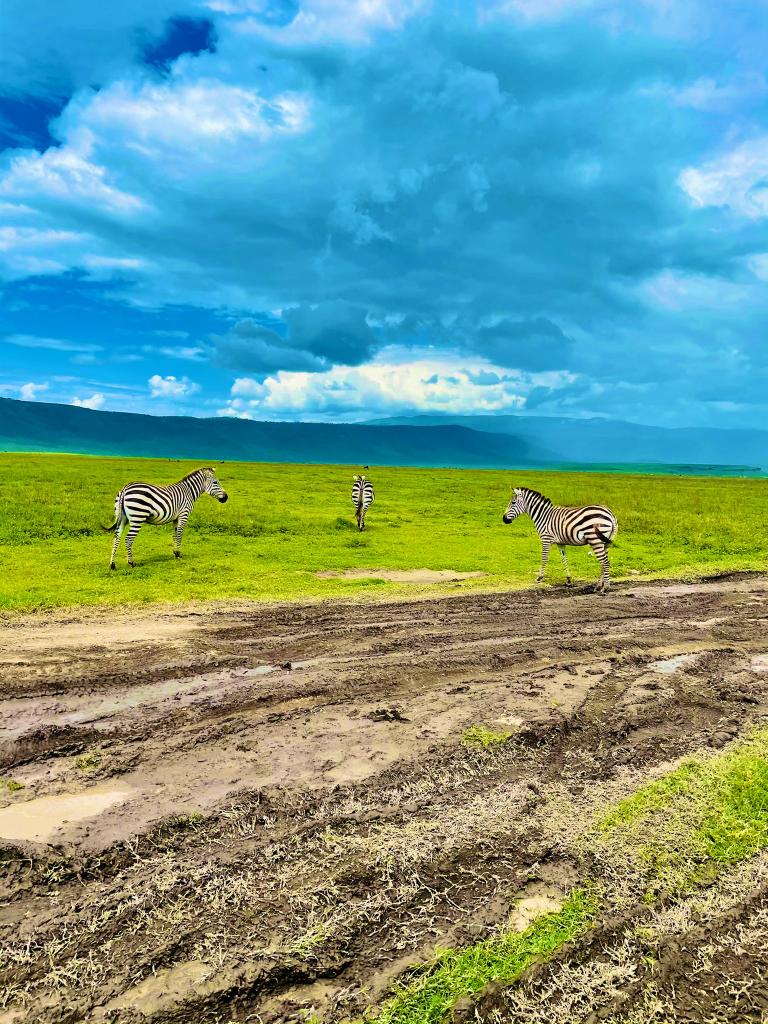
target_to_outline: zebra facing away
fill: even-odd
[[[115,522],[104,530],[115,532],[110,563],[110,569],[115,569],[115,557],[124,527],[129,526],[125,542],[128,565],[133,567],[132,544],[142,525],[171,523],[175,525],[174,538],[174,556],[179,559],[182,535],[189,515],[197,499],[205,492],[224,504],[228,498],[211,468],[200,468],[189,474],[175,484],[164,486],[141,482],[130,483],[121,489],[115,499]]]
[[[365,516],[368,509],[375,499],[374,489],[370,481],[363,475],[357,475],[353,477],[352,500],[355,506],[357,523],[359,531],[363,531],[365,526]]]
[[[503,517],[503,523],[508,524],[520,515],[528,514],[536,527],[542,543],[542,558],[541,567],[536,579],[537,584],[542,581],[552,543],[556,544],[559,548],[566,575],[566,584],[570,587],[571,579],[565,552],[565,546],[582,546],[589,545],[601,564],[601,575],[596,590],[603,592],[609,589],[609,565],[606,548],[614,541],[618,528],[616,517],[608,508],[596,505],[577,507],[555,506],[550,499],[529,488],[514,488],[512,499]]]

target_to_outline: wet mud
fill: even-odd
[[[557,829],[540,811],[550,791],[577,798],[598,781],[642,778],[697,748],[719,749],[768,715],[768,579],[745,576],[688,584],[622,586],[603,597],[581,589],[477,595],[393,603],[326,603],[8,619],[0,625],[0,840],[2,979],[0,1022],[150,1021],[353,1020],[384,999],[409,966],[429,959],[436,947],[474,942],[506,923],[523,928],[534,913],[557,906],[578,872],[557,843]],[[765,984],[760,948],[764,896],[752,895],[690,943],[692,957],[723,934],[731,986],[745,985],[759,1008]],[[693,1022],[717,1018],[716,959],[690,970],[683,945],[663,979]],[[617,1019],[645,996],[628,982],[607,990],[603,1002],[571,1020]],[[509,738],[486,749],[464,734],[475,726]]]

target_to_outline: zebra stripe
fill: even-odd
[[[355,506],[357,524],[360,531],[364,531],[365,521],[365,515],[368,509],[375,499],[375,495],[373,487],[370,481],[363,475],[358,475],[353,478],[352,499]]]
[[[121,489],[115,500],[115,522],[104,530],[115,532],[109,568],[115,569],[115,557],[123,530],[128,525],[125,543],[128,565],[133,567],[132,545],[142,525],[146,523],[155,524],[174,523],[174,556],[180,558],[180,545],[185,525],[195,503],[203,493],[208,493],[224,504],[228,498],[211,468],[203,468],[194,471],[175,484],[164,486],[141,482],[130,483]]]
[[[568,585],[572,584],[564,546],[582,546],[589,545],[601,564],[601,574],[597,589],[602,592],[609,588],[609,564],[606,547],[614,541],[618,528],[616,517],[607,507],[596,505],[577,507],[555,506],[550,499],[531,488],[514,488],[512,498],[503,517],[503,522],[508,524],[520,515],[528,514],[533,521],[542,542],[542,556],[541,567],[536,579],[537,584],[542,581],[552,543],[559,547]]]

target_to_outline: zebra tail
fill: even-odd
[[[114,522],[108,526],[101,525],[101,529],[106,532],[115,532],[122,517],[123,513],[123,502],[122,495],[120,495],[116,503],[115,518]]]
[[[598,537],[606,546],[606,547],[611,546],[616,547],[615,541],[610,537],[605,535],[599,530],[595,527],[595,531]]]

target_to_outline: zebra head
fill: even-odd
[[[507,525],[520,515],[526,513],[527,509],[526,504],[526,493],[524,488],[514,488],[512,498],[503,516],[503,522]]]
[[[224,491],[214,473],[213,468],[206,468],[204,471],[204,491],[217,499],[221,503],[225,503],[228,499],[228,494]]]

